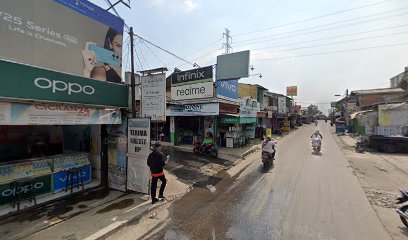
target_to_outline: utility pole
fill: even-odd
[[[232,41],[232,37],[230,35],[230,30],[227,28],[225,28],[225,33],[223,33],[223,37],[225,37],[226,41],[227,42],[223,43],[222,47],[225,48],[225,54],[231,53],[232,51],[232,45],[231,47]]]
[[[130,31],[129,32],[130,36],[131,54],[131,101],[132,99],[131,104],[132,118],[136,118],[136,111],[135,92],[135,81],[134,62],[134,38],[133,27],[130,27]]]

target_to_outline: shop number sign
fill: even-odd
[[[42,176],[34,179],[33,182],[33,188],[32,190],[35,195],[38,195],[46,193],[51,192],[51,176],[53,175],[45,175],[47,176]],[[3,184],[5,185],[0,185],[0,205],[6,204],[12,202],[14,198],[15,194],[14,184]],[[27,184],[16,190],[24,193],[28,193],[30,190],[30,188],[28,184]]]

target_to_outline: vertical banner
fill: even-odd
[[[151,118],[152,121],[157,121],[164,122],[166,121],[166,117],[165,113],[166,109],[166,79],[165,72],[161,74],[155,74],[151,75],[143,76],[141,80],[142,84],[142,95],[143,99],[142,104],[142,116],[146,118]]]
[[[278,113],[283,113],[281,114],[287,113],[286,106],[286,97],[278,97]]]
[[[137,118],[133,119],[128,119],[128,155],[127,178],[127,189],[130,190],[144,193],[148,193],[149,177],[149,169],[147,165],[147,159],[150,152],[150,119],[146,118]]]

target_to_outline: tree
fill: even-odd
[[[312,105],[308,106],[308,113],[313,116],[319,115],[323,114],[322,113],[319,109],[317,105],[310,104]]]

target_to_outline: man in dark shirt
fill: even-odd
[[[162,183],[159,192],[159,198],[164,198],[164,194],[163,196],[164,191],[167,181],[164,174],[163,167],[165,166],[166,162],[166,158],[164,154],[162,153],[161,149],[161,145],[158,141],[154,145],[154,149],[152,153],[148,156],[147,164],[150,168],[152,178],[151,187],[151,194],[152,204],[156,204],[155,203],[160,200],[156,198],[156,192],[158,179],[160,179]]]

